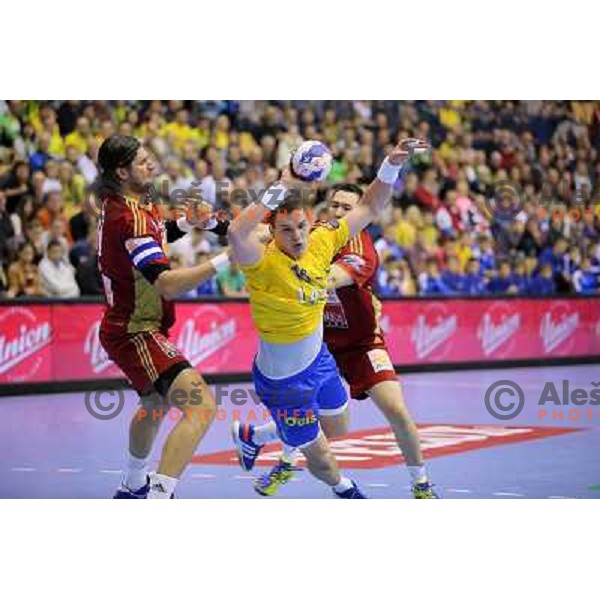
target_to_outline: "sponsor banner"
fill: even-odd
[[[0,383],[16,383],[49,381],[53,380],[52,363],[52,356],[56,345],[55,332],[52,322],[50,306],[1,306],[0,311]]]
[[[409,365],[436,362],[458,362],[576,356],[600,356],[600,320],[598,316],[600,299],[587,299],[531,300],[526,299],[417,301],[408,302],[390,301],[383,304],[383,325],[392,359],[395,364]]]
[[[457,425],[429,424],[417,425],[424,457],[428,459],[511,443],[527,441],[579,431],[581,428],[567,427],[510,427],[491,425]],[[393,432],[387,427],[357,431],[330,442],[331,449],[342,468],[359,469],[372,469],[388,467],[404,463],[404,459],[397,445]],[[191,461],[195,464],[209,464],[237,466],[238,462],[235,451],[228,450],[202,455],[196,455]],[[281,448],[280,444],[268,444],[263,450],[257,460],[257,466],[271,467],[279,460]],[[304,465],[303,457],[299,464]]]
[[[177,309],[177,321],[171,332],[171,339],[181,350],[194,366],[204,373],[224,373],[249,372],[258,344],[258,338],[250,316],[250,307],[248,303],[224,303],[220,304],[180,304]]]
[[[382,324],[393,363],[403,365],[575,356],[600,356],[600,298],[564,299],[404,300],[383,302]],[[0,305],[0,384],[115,378],[122,376],[120,369],[110,361],[99,342],[98,334],[103,308],[102,304],[50,304]],[[245,302],[229,303],[182,303],[177,306],[177,321],[169,336],[193,365],[205,374],[249,373],[257,345],[257,336],[251,320],[249,304]]]

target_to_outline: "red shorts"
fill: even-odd
[[[385,343],[379,342],[364,346],[358,346],[340,350],[330,350],[342,375],[349,384],[351,397],[357,399],[365,399],[369,390],[378,383],[385,381],[397,381],[397,376],[387,350]]]
[[[155,390],[154,385],[160,377],[176,365],[186,364],[191,366],[175,345],[170,342],[164,333],[155,330],[133,334],[125,334],[106,331],[101,328],[99,336],[100,341],[108,356],[123,372],[130,381],[133,387],[139,394],[146,395]]]

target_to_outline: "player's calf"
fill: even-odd
[[[339,470],[336,460],[330,449],[328,442],[322,431],[320,431],[317,438],[310,444],[301,448],[301,450],[307,462],[307,467],[311,474],[331,487],[334,494],[339,498],[354,499],[361,499],[365,497],[359,489],[356,483],[343,475]]]
[[[216,403],[210,391],[202,378],[195,370],[188,368],[179,373],[168,390],[167,399],[170,405],[180,409],[182,413],[182,417],[169,435],[164,445],[160,463],[156,473],[151,476],[151,488],[148,495],[149,499],[170,498],[182,473],[191,460],[198,445],[208,429],[216,413]]]
[[[377,407],[381,410],[392,429],[399,447],[403,454],[412,482],[411,490],[414,498],[419,499],[434,499],[440,497],[430,480],[426,465],[423,458],[418,431],[405,404],[401,385],[396,381],[385,381],[379,383],[369,390],[369,394]]]

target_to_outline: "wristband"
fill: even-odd
[[[271,211],[275,210],[284,202],[288,189],[279,182],[277,182],[269,187],[262,196],[260,202],[266,208]]]
[[[394,185],[402,169],[403,165],[394,165],[386,158],[382,163],[379,169],[377,174],[377,178],[382,182],[389,185]]]
[[[217,273],[219,274],[225,271],[230,265],[230,261],[229,257],[227,253],[221,253],[209,261]]]

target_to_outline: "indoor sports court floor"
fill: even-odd
[[[547,407],[549,416],[540,421],[537,402],[546,381],[554,381],[560,394],[563,380],[568,378],[571,388],[580,387],[590,390],[599,373],[597,365],[470,371],[407,375],[403,378],[408,405],[419,427],[433,477],[446,498],[600,498],[600,406],[580,407],[579,421],[568,420],[573,406]],[[135,395],[127,390],[125,408],[116,419],[103,421],[92,418],[85,408],[84,393],[8,397],[0,398],[0,498],[109,498],[119,483],[129,418],[135,409]],[[352,403],[351,432],[347,438],[334,442],[335,452],[342,467],[356,477],[371,498],[409,498],[408,478],[388,428],[369,401]],[[220,418],[209,432],[178,490],[180,498],[258,498],[251,487],[251,475],[240,471],[230,449],[229,426],[234,406],[224,401]],[[511,422],[493,419],[484,406],[485,391],[493,382],[503,379],[515,380],[525,391],[525,409]],[[282,488],[280,498],[328,498],[327,488],[302,471],[295,481]],[[261,419],[262,411],[250,399],[240,414]],[[267,451],[259,469],[269,464],[276,453]],[[552,408],[563,411],[563,420],[552,420]],[[234,388],[248,390],[248,384],[228,385],[229,392]]]

